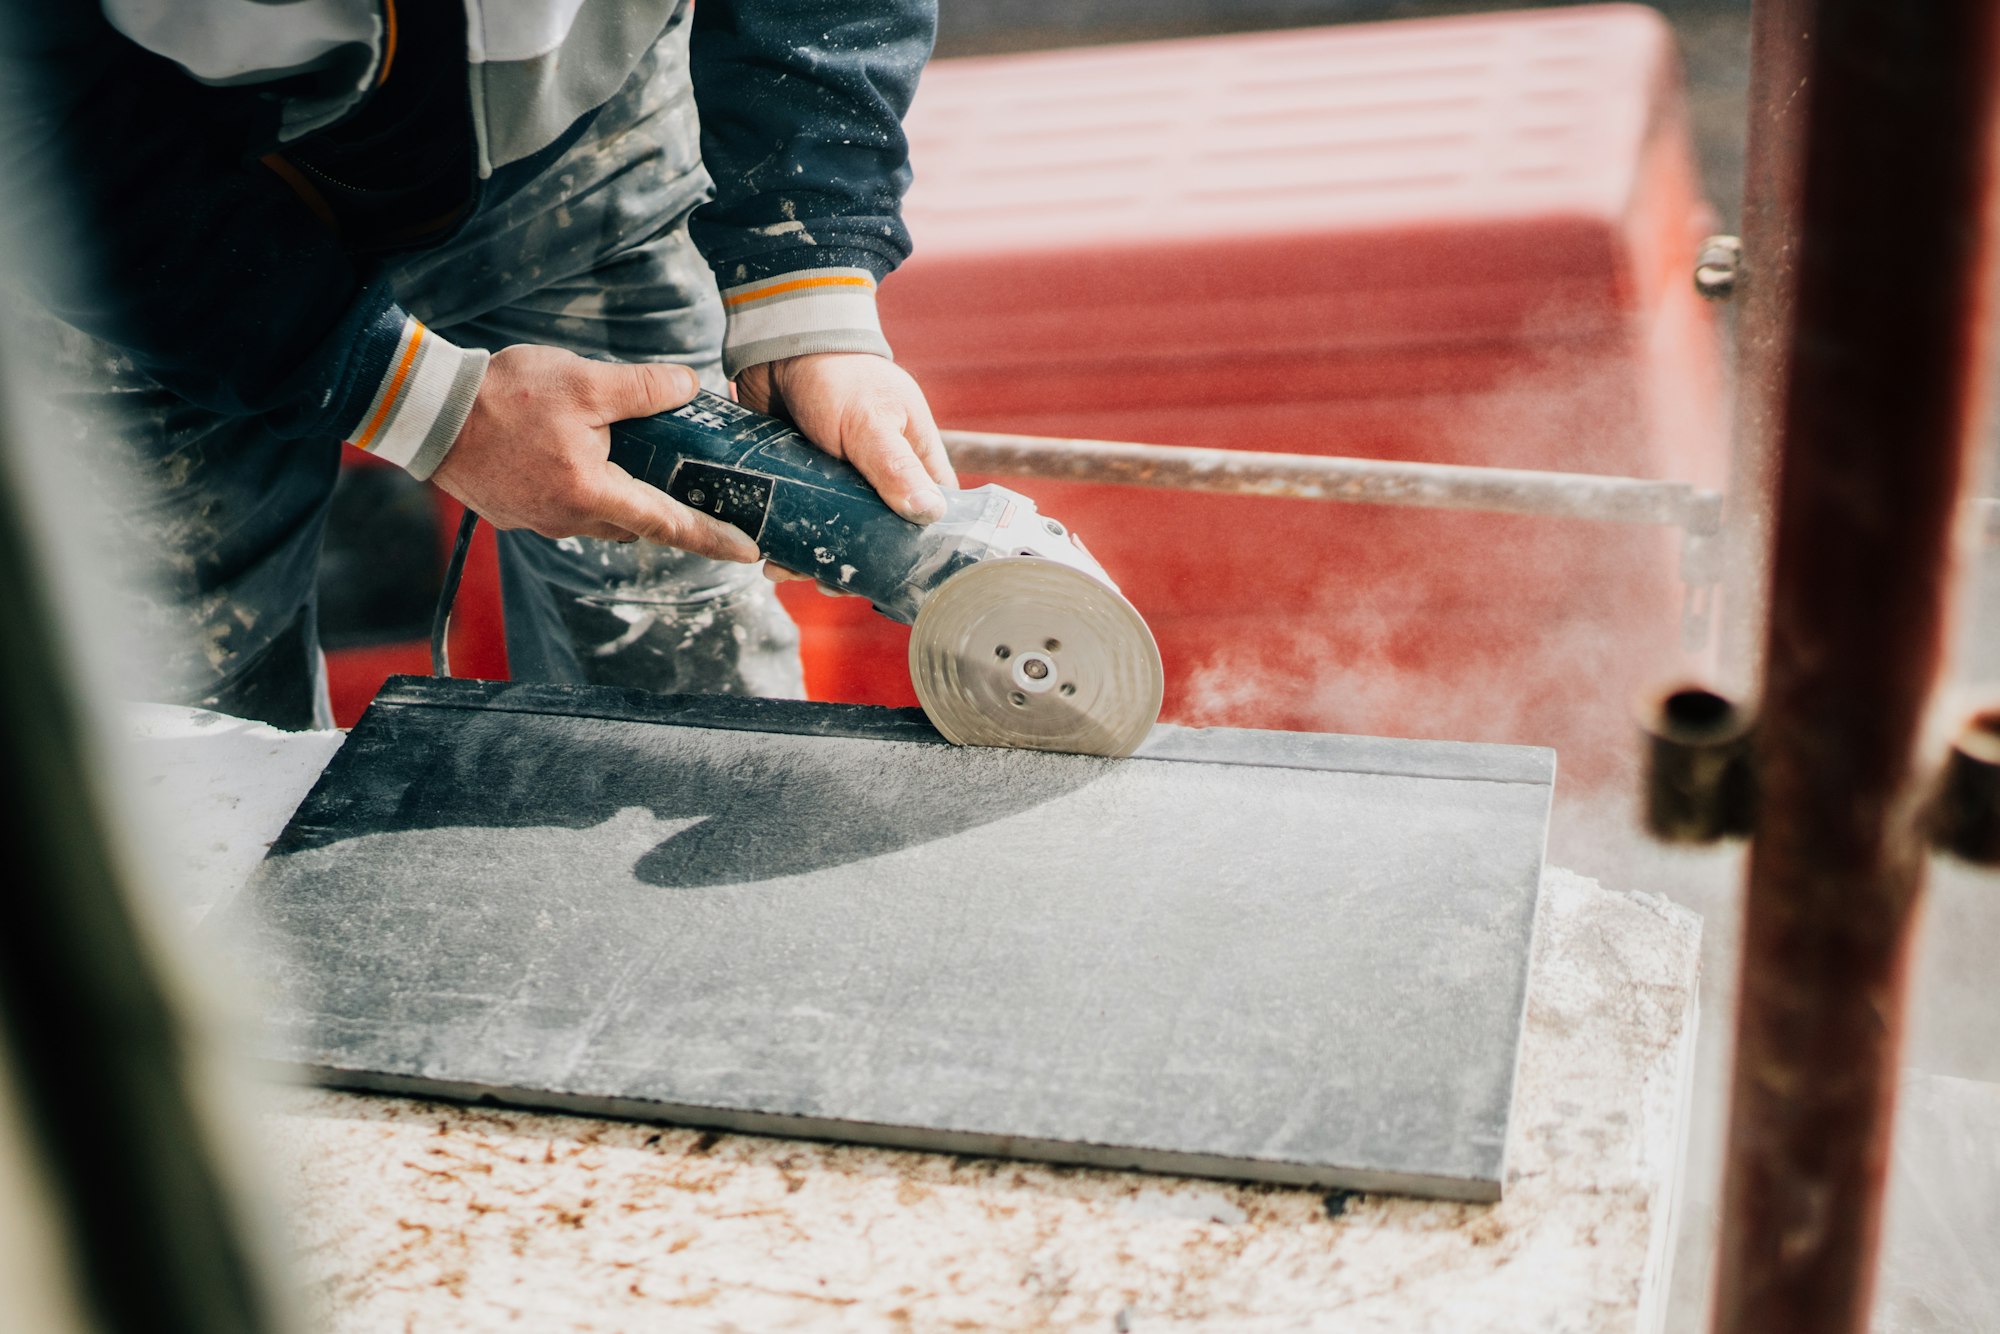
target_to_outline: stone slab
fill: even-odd
[[[1501,1186],[1554,758],[1534,749],[1171,728],[1133,761],[949,748],[906,712],[786,702],[664,699],[614,691],[411,681],[385,696],[355,730],[219,929],[249,932],[248,960],[269,961],[276,1054],[331,1084],[903,1147],[1345,1188],[1491,1200]]]
[[[1502,1203],[1474,1204],[1166,1177],[730,1134],[306,1088],[286,1092],[266,1121],[272,1180],[284,1188],[292,1242],[329,1334],[366,1334],[385,1329],[581,1333],[977,1330],[994,1334],[1298,1334],[1658,1334],[1689,1044],[1700,923],[1684,909],[1548,870],[1521,1063],[1509,1187]]]
[[[1672,1222],[1701,930],[1693,913],[1552,869],[1545,873],[1518,1077],[1506,1200],[1491,1206],[1264,1187],[744,1136],[338,1091],[288,1090],[259,1124],[264,1180],[284,1195],[283,1238],[330,1334],[396,1329],[572,1332],[976,1329],[990,1331],[1156,1331],[1513,1334],[1657,1334]],[[338,734],[287,734],[190,710],[157,709],[138,720],[130,770],[184,834],[155,861],[204,902],[238,891],[342,739]]]

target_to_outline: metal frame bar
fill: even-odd
[[[1923,894],[1932,757],[1924,739],[1952,625],[1954,545],[1983,400],[1988,204],[2000,13],[1991,0],[1758,0],[1753,101],[1799,127],[1795,169],[1751,176],[1749,215],[1766,217],[1765,238],[1794,238],[1791,255],[1747,254],[1751,284],[1764,264],[1790,263],[1789,290],[1770,313],[1782,380],[1772,388],[1776,505],[1755,772],[1759,802],[1748,874],[1739,1007],[1714,1328],[1727,1334],[1863,1334],[1869,1325],[1913,939]]]
[[[1677,526],[1704,537],[1720,531],[1722,494],[1686,483],[1601,475],[1040,437],[948,430],[942,436],[954,465],[966,471],[991,475],[1191,490],[1203,492],[1380,505],[1408,506]]]
[[[1725,509],[1723,494],[1681,482],[1603,475],[1158,445],[947,430],[942,437],[954,464],[965,471],[993,475],[1344,503],[1416,507],[1678,527],[1681,531],[1680,573],[1683,584],[1682,637],[1684,649],[1697,653],[1709,643],[1713,593],[1725,566],[1719,559]]]
[[[960,470],[984,475],[1359,504],[1422,507],[1679,527],[1696,537],[1722,536],[1734,551],[1740,544],[1736,495],[1679,482],[1606,475],[1116,442],[1102,440],[946,430],[941,433],[951,460]],[[1982,497],[1971,501],[1982,541],[2000,546],[2000,498]],[[1764,566],[1762,554],[1749,558],[1753,570]],[[1746,481],[1753,496],[1769,488]]]

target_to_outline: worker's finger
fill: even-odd
[[[720,560],[752,564],[762,558],[754,542],[740,530],[690,508],[632,476],[614,464],[606,463],[592,507],[602,522],[616,526],[649,541]]]
[[[584,395],[590,409],[591,424],[601,426],[614,422],[655,415],[681,406],[693,399],[700,388],[698,376],[689,367],[668,363],[608,363],[583,360],[578,373],[584,380]]]
[[[941,435],[926,401],[919,395],[914,403],[906,405],[908,416],[903,433],[931,478],[944,488],[958,489],[959,482],[942,440]]]
[[[915,523],[929,523],[943,517],[945,506],[944,496],[909,442],[885,414],[877,412],[866,414],[841,443],[846,458],[857,467],[893,510]]]

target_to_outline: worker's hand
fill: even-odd
[[[683,505],[609,461],[609,423],[668,411],[689,402],[700,388],[694,371],[678,365],[598,363],[550,346],[519,345],[496,352],[461,433],[432,478],[445,491],[501,529],[528,529],[550,538],[585,536],[622,542],[640,538],[718,559],[750,563],[760,558],[754,543],[742,532]]]
[[[957,487],[957,480],[922,391],[911,376],[893,362],[871,353],[810,353],[745,368],[735,379],[738,400],[747,407],[791,421],[809,440],[833,456],[851,462],[895,511],[920,524],[941,519],[946,504],[938,486]],[[766,576],[779,581],[809,577],[766,563]]]
[[[942,517],[946,503],[938,487],[958,484],[921,388],[907,372],[889,360],[871,353],[811,353],[748,367],[736,377],[737,397],[747,407],[786,419],[823,450],[854,465],[894,510],[915,522],[928,523]]]

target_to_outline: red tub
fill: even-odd
[[[948,427],[1207,446],[1610,473],[1719,484],[1723,468],[1718,337],[1689,280],[1697,243],[1713,224],[1696,185],[1671,34],[1651,9],[1609,6],[1353,26],[938,62],[926,75],[909,123],[918,175],[907,210],[919,251],[881,290],[886,331]],[[1555,744],[1572,782],[1621,774],[1630,694],[1678,665],[1682,594],[1673,534],[1609,524],[1013,481],[1080,534],[1155,627],[1169,673],[1165,716],[1174,721]],[[808,683],[818,697],[906,703],[905,632],[851,602],[785,591],[806,633]]]

